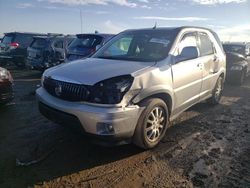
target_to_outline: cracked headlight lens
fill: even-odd
[[[123,97],[130,88],[133,82],[134,78],[130,75],[124,75],[122,76],[114,77],[97,83],[93,86],[90,89],[90,95],[88,102],[103,104],[117,104],[121,102],[123,98]]]

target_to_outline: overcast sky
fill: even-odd
[[[97,31],[108,33],[117,33],[125,29],[138,28],[153,27],[156,21],[158,27],[166,27],[188,25],[203,26],[208,27],[216,31],[222,40],[230,41],[250,41],[250,0],[133,0],[44,0],[0,0],[0,35],[6,32],[15,31],[43,32],[47,33],[49,32],[69,34],[81,33],[80,9],[82,13],[83,27],[83,33]]]

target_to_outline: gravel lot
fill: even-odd
[[[179,117],[168,130],[165,137],[158,147],[149,151],[143,151],[132,145],[128,145],[108,148],[94,145],[88,142],[83,136],[68,130],[47,120],[39,114],[36,101],[35,90],[40,83],[41,73],[27,70],[15,70],[10,68],[15,80],[15,100],[6,106],[0,108],[0,187],[118,187],[250,187],[250,77],[242,87],[226,85],[221,104],[215,107],[202,103],[195,106],[188,110]],[[36,164],[27,164],[31,162]]]

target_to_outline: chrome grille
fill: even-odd
[[[47,78],[47,76],[44,80],[43,85],[47,92],[56,97],[64,100],[71,101],[85,101],[87,100],[89,95],[88,86],[79,84],[71,83],[66,82],[52,79],[53,78]]]

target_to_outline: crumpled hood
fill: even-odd
[[[58,66],[49,69],[45,71],[44,76],[51,77],[55,79],[71,82],[83,84],[88,85],[93,85],[98,82],[106,79],[122,75],[127,75],[132,74],[136,72],[153,66],[156,62],[139,62],[133,61],[113,60],[107,59],[91,58],[86,59],[74,61],[69,63],[62,64]]]

